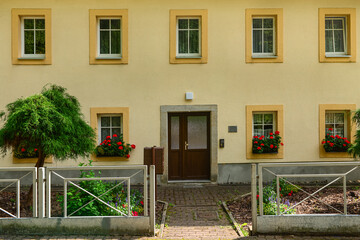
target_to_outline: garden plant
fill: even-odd
[[[260,136],[253,136],[252,143],[252,152],[257,154],[262,153],[277,153],[280,147],[280,145],[283,146],[283,144],[281,141],[280,131],[275,131],[275,135],[274,133],[270,133],[269,136],[265,137],[264,135]]]

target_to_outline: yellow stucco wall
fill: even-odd
[[[338,161],[344,158],[319,158],[319,104],[355,104],[360,107],[360,63],[319,63],[318,52],[318,8],[356,8],[357,13],[360,9],[360,2],[353,0],[314,0],[297,1],[275,0],[247,0],[243,1],[223,0],[185,0],[179,1],[157,0],[152,1],[144,0],[131,1],[117,0],[76,0],[1,0],[0,8],[0,109],[4,109],[6,104],[21,96],[28,96],[39,92],[46,83],[54,83],[64,86],[80,100],[85,118],[90,122],[90,108],[99,107],[129,107],[129,140],[137,146],[129,161],[123,161],[115,164],[141,164],[143,159],[143,147],[160,144],[160,105],[185,105],[218,104],[218,138],[225,138],[225,148],[218,150],[218,163],[237,163],[287,161]],[[11,8],[50,8],[52,15],[52,65],[13,65],[11,57]],[[89,9],[128,9],[128,65],[89,65]],[[204,64],[169,64],[169,13],[170,9],[208,9],[208,62]],[[245,12],[246,8],[283,8],[283,46],[284,56],[283,63],[260,63],[246,64],[245,59]],[[246,105],[283,105],[284,113],[284,136],[285,142],[283,159],[253,160],[246,159]],[[0,166],[12,166],[11,154],[0,161]],[[184,96],[187,91],[194,92],[194,100],[186,102]],[[238,125],[238,133],[227,133],[228,125]],[[74,160],[61,163],[54,161],[53,167],[61,164],[74,165]],[[360,32],[359,16],[356,20],[356,32]],[[103,162],[100,164],[114,164],[114,162]]]

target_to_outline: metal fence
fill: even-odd
[[[21,218],[20,211],[20,193],[22,185],[22,180],[28,176],[32,174],[32,184],[33,188],[32,203],[32,209],[33,217],[37,217],[38,208],[37,207],[37,168],[33,167],[17,167],[15,168],[9,167],[5,168],[0,168],[0,173],[6,173],[7,176],[1,179],[0,178],[0,183],[5,183],[5,187],[3,184],[0,193],[1,193],[8,189],[13,188],[15,185],[16,191],[16,196],[15,200],[16,208],[16,213],[14,214],[0,207],[0,211],[4,212],[7,215],[12,218]],[[21,176],[14,178],[12,172],[19,172]]]
[[[317,214],[317,216],[331,217],[346,216],[348,215],[347,192],[347,186],[350,174],[359,180],[360,179],[359,174],[355,175],[356,171],[360,169],[360,162],[307,162],[305,163],[268,163],[252,164],[252,211],[253,229],[256,233],[259,224],[258,220],[261,219],[262,224],[270,219],[274,223],[274,217],[285,217],[284,215],[289,211],[295,208],[309,199],[312,198],[336,212],[338,214]],[[339,183],[341,180],[343,195],[343,209],[342,211],[328,204],[315,195],[323,190],[336,183]],[[282,180],[300,192],[305,193],[306,197],[299,202],[291,206],[284,211],[280,211],[281,198],[280,187],[280,180]],[[264,215],[264,191],[264,182],[269,181],[270,178],[274,179],[276,188],[276,216]],[[321,179],[320,183],[317,182],[318,189],[311,193],[298,186],[298,183],[303,181],[310,182],[315,179]],[[308,215],[310,218],[310,214],[291,214],[291,216],[287,215],[284,223],[292,221],[293,217]],[[286,226],[279,226],[278,229],[286,229]],[[264,175],[266,173],[268,178],[264,180]],[[316,171],[322,172],[317,174]],[[313,218],[315,216],[311,214]]]

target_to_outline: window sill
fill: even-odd
[[[265,58],[270,59],[274,59],[279,57],[274,55],[269,56],[271,55],[268,56],[264,55],[257,55],[259,56],[253,55],[252,58],[255,59],[263,59]]]
[[[121,57],[108,57],[102,56],[100,57],[96,57],[96,60],[120,60],[123,58]]]
[[[350,58],[353,56],[349,55],[339,55],[325,54],[325,57],[328,58]]]
[[[47,58],[44,57],[22,57],[18,58],[18,60],[43,60]]]
[[[203,57],[201,56],[176,56],[176,59],[200,59]]]

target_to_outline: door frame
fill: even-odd
[[[168,113],[185,112],[210,112],[210,182],[217,182],[218,172],[218,125],[218,118],[217,120],[218,109],[217,105],[161,105],[160,108],[160,143],[161,147],[164,147],[164,173],[161,177],[161,184],[168,184]],[[183,182],[188,182],[187,180]],[[193,181],[196,182],[196,180]]]

